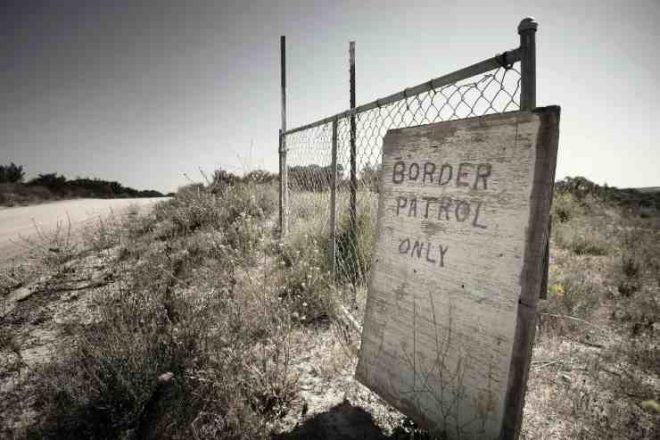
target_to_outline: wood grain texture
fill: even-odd
[[[443,432],[450,438],[500,438],[505,412],[510,417],[511,409],[505,404],[511,393],[521,391],[510,383],[510,370],[513,364],[519,375],[524,368],[520,362],[512,364],[513,348],[528,334],[520,335],[518,302],[525,297],[526,310],[533,315],[537,300],[528,298],[530,285],[536,283],[535,295],[539,295],[542,255],[546,227],[555,161],[544,160],[539,166],[539,146],[541,127],[550,120],[535,112],[514,112],[389,131],[384,140],[383,163],[376,242],[359,361],[356,373],[358,379],[424,427]],[[551,172],[539,173],[539,167],[552,167]],[[550,187],[549,191],[538,191],[538,184]]]

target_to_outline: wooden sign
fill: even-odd
[[[357,374],[358,379],[422,426],[452,439],[482,439],[515,438],[519,429],[534,332],[536,307],[542,276],[542,265],[557,152],[559,107],[547,107],[529,111],[513,112],[388,131],[385,137],[377,233]]]

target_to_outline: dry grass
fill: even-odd
[[[540,304],[540,324],[529,383],[524,427],[526,438],[554,439],[567,438],[640,439],[657,438],[660,415],[653,407],[660,394],[660,348],[657,343],[660,309],[659,292],[660,235],[657,216],[644,218],[627,214],[625,210],[591,197],[576,198],[569,192],[556,195],[553,210],[553,237],[548,298]]]
[[[360,336],[336,316],[341,301],[360,319],[364,297],[375,215],[375,194],[360,194],[359,207],[365,214],[356,233],[348,231],[345,210],[338,211],[338,284],[332,279],[327,215],[327,193],[301,193],[292,198],[292,235],[279,244],[274,231],[277,191],[271,184],[233,184],[184,187],[172,201],[158,205],[150,215],[110,219],[85,232],[82,244],[72,244],[64,226],[55,235],[44,237],[31,266],[10,268],[0,278],[4,298],[14,298],[0,325],[0,341],[2,436],[24,438],[271,438],[313,438],[319,430],[338,428],[364,438],[426,438],[413,425],[352,378]],[[660,361],[657,342],[660,259],[658,217],[628,215],[619,208],[590,197],[577,198],[565,191],[555,198],[549,298],[541,304],[539,329],[528,386],[523,437],[537,439],[595,438],[657,438]],[[343,418],[358,415],[358,423]]]
[[[257,438],[267,436],[269,421],[286,411],[286,404],[291,398],[295,377],[289,373],[289,333],[303,321],[295,319],[304,303],[318,315],[328,314],[317,309],[325,306],[303,299],[307,292],[287,296],[273,281],[268,261],[278,258],[269,245],[276,195],[273,186],[237,185],[218,195],[200,187],[184,189],[173,201],[157,206],[151,215],[118,224],[103,223],[86,236],[85,251],[66,253],[67,258],[53,259],[51,245],[39,249],[51,278],[58,278],[58,287],[47,292],[36,286],[32,300],[60,301],[59,293],[74,288],[73,262],[85,252],[114,251],[103,265],[106,282],[92,303],[95,319],[54,329],[72,337],[53,347],[57,352],[49,361],[22,372],[24,390],[35,396],[34,406],[41,416],[24,430],[26,436],[65,438],[116,438],[120,437],[175,438],[193,436],[208,438]],[[22,321],[20,308],[12,312],[11,321],[18,327]],[[3,336],[3,348],[13,348],[12,339]]]

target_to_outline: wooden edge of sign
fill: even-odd
[[[549,214],[552,196],[558,145],[560,106],[549,106],[532,110],[541,120],[536,145],[536,157],[530,202],[530,214],[521,280],[521,292],[518,308],[515,335],[511,360],[502,427],[500,436],[500,440],[517,439],[521,429],[525,392],[535,334],[536,318],[536,309],[539,298],[539,289],[542,284],[544,251],[548,228]]]
[[[497,124],[499,120],[504,120],[511,117],[512,114],[526,112],[519,110],[489,114],[477,116],[473,116],[465,118],[442,121],[429,124],[422,124],[397,128],[388,129],[383,139],[383,155],[388,152],[391,146],[397,145],[397,138],[406,132],[412,129],[417,129],[424,126],[432,125],[434,129],[448,131],[459,127],[464,128],[472,128],[489,124]],[[536,108],[533,113],[548,108],[559,108],[550,106],[551,107]]]

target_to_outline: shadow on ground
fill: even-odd
[[[325,412],[315,415],[306,420],[302,425],[298,425],[293,431],[275,436],[272,440],[305,440],[309,439],[324,440],[337,440],[341,439],[352,440],[384,440],[392,438],[385,435],[375,423],[371,415],[362,408],[351,405],[348,401],[344,401]]]

